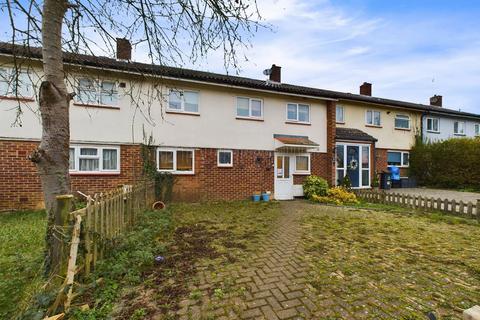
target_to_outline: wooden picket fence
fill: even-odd
[[[58,292],[57,298],[54,303],[49,309],[49,314],[54,314],[62,304],[64,310],[68,311],[73,295],[73,286],[77,275],[89,275],[95,267],[96,263],[105,256],[105,250],[123,233],[132,229],[136,223],[140,213],[151,206],[155,199],[154,183],[150,181],[145,181],[134,186],[121,186],[108,192],[97,194],[92,197],[88,196],[86,207],[68,213],[64,220],[65,225],[73,226],[66,230],[71,230],[71,239],[64,251],[63,266],[60,267],[58,276],[64,277],[64,281]],[[59,196],[57,200],[60,208],[66,208],[65,201],[70,201],[74,196]]]
[[[391,204],[403,206],[414,209],[419,209],[429,211],[439,211],[464,217],[480,219],[480,199],[475,202],[477,203],[458,201],[454,199],[445,199],[430,197],[425,197],[400,193],[391,192],[387,192],[380,190],[358,190],[353,190],[358,197],[372,203]]]

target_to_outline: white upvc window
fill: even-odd
[[[475,136],[480,136],[480,124],[475,124],[474,129],[475,127]]]
[[[311,159],[310,154],[301,154],[295,156],[295,169],[294,174],[310,174],[311,170]]]
[[[288,103],[286,112],[287,114],[287,121],[292,122],[306,123],[310,123],[310,106],[306,104],[290,103]]]
[[[169,102],[167,110],[170,111],[190,113],[199,113],[199,93],[195,91],[174,89],[170,89],[169,94]]]
[[[409,166],[409,152],[401,151],[388,151],[387,154],[387,162],[388,166],[407,167]]]
[[[232,167],[233,165],[233,151],[231,150],[218,150],[217,153],[217,165],[220,167]]]
[[[157,148],[157,170],[160,172],[170,172],[174,174],[194,174],[194,149],[174,148],[162,148]]]
[[[79,78],[77,81],[77,94],[75,97],[75,102],[77,103],[89,105],[111,106],[118,106],[118,96],[117,85],[115,81],[107,80],[103,80],[88,78]]]
[[[430,118],[426,118],[427,127],[427,131],[430,132],[434,133],[438,133],[440,132],[439,119],[440,118],[436,118],[428,117]]]
[[[381,112],[376,110],[367,110],[366,113],[366,125],[375,126],[381,126]]]
[[[14,97],[31,99],[34,97],[33,86],[30,75],[27,71],[21,70],[17,70],[13,68],[0,67],[0,96],[9,97]]]
[[[462,121],[455,121],[454,124],[454,134],[457,135],[465,135],[465,132],[466,122]]]
[[[242,97],[237,97],[236,101],[237,103],[237,117],[242,118],[246,118],[263,119],[263,100],[254,98]]]
[[[71,145],[69,151],[69,169],[71,173],[120,173],[120,147],[116,146],[103,146],[81,145]]]
[[[395,128],[398,129],[405,129],[409,130],[410,128],[410,117],[407,115],[397,114],[395,117]]]
[[[345,111],[343,106],[339,105],[337,105],[336,108],[336,122],[339,123],[345,123]]]

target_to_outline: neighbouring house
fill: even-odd
[[[349,175],[355,188],[369,188],[375,172],[386,170],[388,165],[408,166],[408,152],[421,128],[422,117],[435,112],[442,116],[475,117],[479,116],[438,107],[372,97],[370,84],[362,85],[360,95],[281,83],[281,67],[272,65],[267,81],[135,62],[131,60],[131,48],[128,42],[119,41],[116,50],[123,55],[116,58],[97,57],[68,53],[64,54],[66,77],[69,88],[77,94],[70,106],[71,123],[70,172],[73,192],[79,191],[90,194],[124,184],[131,184],[142,177],[143,161],[140,147],[151,137],[154,145],[157,171],[173,173],[178,178],[174,188],[174,200],[186,201],[246,199],[256,191],[271,191],[276,199],[290,199],[303,194],[302,182],[309,175],[317,175],[325,178],[331,185],[339,183],[345,174]],[[26,158],[37,147],[41,137],[41,124],[36,99],[36,89],[42,77],[41,48],[25,48],[2,43],[0,50],[0,209],[42,207],[41,187],[34,165]],[[13,68],[12,56],[14,52],[20,57],[21,69],[18,83],[9,82]],[[19,107],[23,113],[18,117]]]

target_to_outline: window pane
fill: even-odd
[[[309,106],[307,105],[299,105],[298,108],[298,121],[305,122],[309,122]]]
[[[285,156],[284,159],[284,173],[283,177],[285,178],[289,178],[290,176],[290,158],[289,156]]]
[[[80,158],[79,163],[79,170],[82,171],[99,171],[99,159],[84,159]]]
[[[362,170],[362,186],[369,186],[370,174],[369,175],[370,171],[368,170]]]
[[[380,112],[375,111],[374,113],[373,111],[374,117],[374,125],[380,126],[381,122],[380,117]]]
[[[261,117],[262,115],[262,102],[259,100],[253,100],[252,98],[251,103],[251,115],[254,117]]]
[[[337,168],[344,168],[344,147],[343,145],[339,145],[337,146],[336,147],[336,164]]]
[[[83,155],[96,156],[97,154],[98,149],[94,148],[81,148],[80,151],[80,155]]]
[[[246,117],[250,116],[249,115],[249,100],[248,98],[244,98],[238,97],[237,100],[237,116]]]
[[[82,103],[98,103],[97,99],[97,95],[94,81],[90,79],[80,79],[79,82],[79,91],[78,100]]]
[[[459,123],[458,122],[454,122],[454,132],[457,133],[459,132]]]
[[[169,99],[169,108],[171,109],[175,109],[180,110],[181,108],[182,103],[181,102],[182,97],[181,96],[181,92],[176,90],[170,90]]]
[[[408,166],[409,164],[409,153],[403,153],[403,164],[404,166]]]
[[[103,149],[103,169],[106,170],[116,170],[118,169],[117,162],[117,150],[115,149]]]
[[[190,112],[198,112],[198,94],[197,92],[193,92],[185,91],[184,94],[185,107],[185,111]]]
[[[308,171],[309,169],[309,157],[307,156],[297,156],[296,159],[296,171]]]
[[[336,170],[336,177],[337,185],[341,185],[343,181],[345,175],[344,173],[344,169],[338,169],[340,170]]]
[[[478,135],[476,136],[480,135],[480,124],[476,124],[475,127],[475,135]]]
[[[1,69],[0,70],[0,95],[6,96],[8,95],[8,91],[10,78],[10,70],[8,69],[3,68]]]
[[[362,168],[369,168],[369,147],[367,146],[362,146]]]
[[[283,156],[277,156],[277,178],[282,178],[283,176]]]
[[[397,115],[395,119],[395,126],[396,128],[400,128],[409,129],[410,125],[409,126],[410,120],[408,116],[401,115]]]
[[[367,111],[367,124],[373,124],[373,122],[372,111]]]
[[[387,155],[387,161],[388,165],[392,165],[399,166],[401,165],[401,152],[388,152]]]
[[[337,106],[336,109],[336,122],[344,122],[344,108],[341,106]]]
[[[287,107],[287,119],[290,120],[297,120],[297,105],[295,104],[288,104]]]
[[[101,100],[100,102],[105,105],[117,105],[117,96],[118,96],[115,83],[110,81],[103,81],[102,84],[101,94],[100,98]]]
[[[232,162],[232,153],[228,151],[219,151],[219,164],[230,165]]]
[[[435,132],[439,131],[439,120],[437,119],[433,119],[433,131],[437,131]]]
[[[73,148],[69,148],[69,169],[71,170],[75,170],[75,149]]]
[[[193,152],[191,151],[177,151],[176,166],[177,164],[176,170],[179,171],[193,171]]]
[[[171,151],[159,151],[159,170],[172,170],[174,169],[173,162],[173,152]]]
[[[16,90],[19,96],[25,97],[29,97],[33,96],[33,92],[31,81],[29,76],[27,72],[23,72],[18,75],[18,86]]]

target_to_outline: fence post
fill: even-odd
[[[73,195],[69,194],[63,195],[56,196],[56,201],[57,203],[51,241],[51,249],[50,253],[51,257],[50,273],[53,275],[55,274],[63,276],[66,275],[69,253],[66,235],[70,236],[69,227],[70,221],[68,216],[71,211]]]
[[[480,221],[480,199],[477,199],[476,210],[476,219]]]

